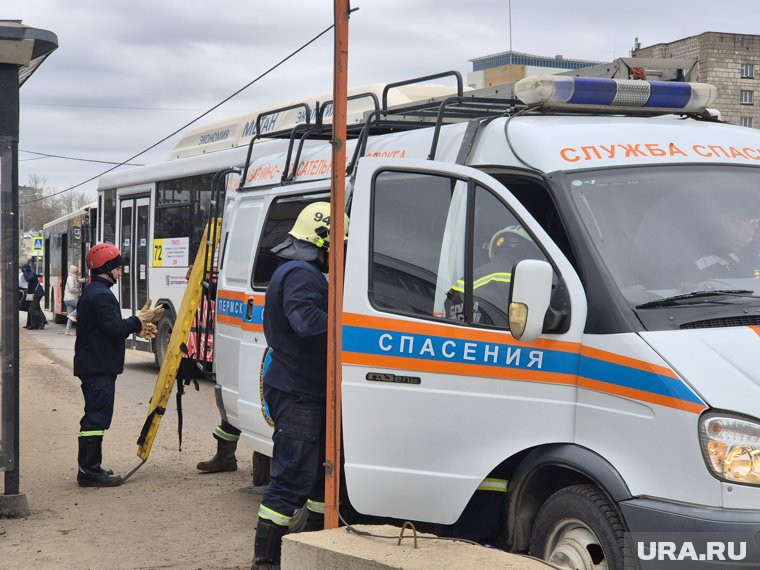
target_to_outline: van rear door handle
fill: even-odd
[[[247,321],[251,321],[252,317],[254,302],[253,298],[249,298],[247,302],[245,320]]]

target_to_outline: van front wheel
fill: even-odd
[[[575,485],[557,491],[544,503],[535,520],[530,539],[530,554],[562,568],[571,568],[581,570],[621,570],[625,568],[624,552],[625,548],[624,527],[617,513],[603,494],[593,485]]]

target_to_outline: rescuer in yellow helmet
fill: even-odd
[[[325,400],[326,396],[328,283],[326,277],[330,248],[330,203],[317,201],[303,208],[284,242],[272,249],[273,253],[286,260],[275,271],[267,287],[264,315],[264,331],[267,343],[271,349],[271,361],[264,374],[263,385],[264,398],[275,427],[273,438],[274,443],[270,481],[259,508],[254,550],[254,568],[265,569],[279,566],[282,535],[288,532],[294,512],[306,503],[308,514],[305,530],[320,530],[324,525]],[[345,233],[341,241],[346,242],[349,218],[344,215]]]

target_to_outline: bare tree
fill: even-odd
[[[41,230],[44,224],[59,217],[77,210],[91,201],[82,190],[73,190],[56,195],[56,190],[51,187],[46,187],[47,179],[36,175],[31,175],[28,180],[28,187],[32,190],[26,192],[24,198],[20,199],[21,220],[23,220],[22,232],[31,229]]]
[[[36,175],[31,175],[28,180],[25,192],[19,198],[20,218],[23,222],[24,227],[20,228],[22,232],[32,229],[41,230],[43,225],[56,217],[55,212],[50,202],[44,198],[47,179]]]
[[[54,208],[57,212],[57,217],[77,210],[83,207],[91,201],[83,191],[79,190],[72,190],[56,196],[49,198]]]

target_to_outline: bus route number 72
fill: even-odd
[[[153,266],[163,266],[163,240],[154,240],[153,249]]]

